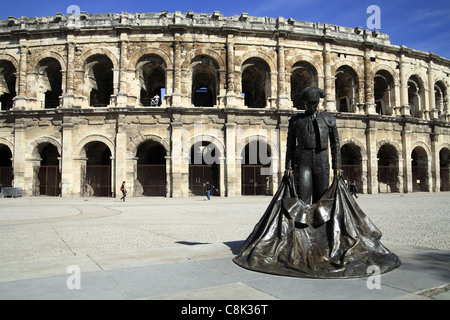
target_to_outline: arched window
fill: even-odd
[[[416,147],[412,152],[411,157],[412,179],[413,191],[429,191],[428,180],[428,160],[426,151],[421,147]]]
[[[204,56],[199,56],[194,59],[192,63],[193,68],[192,77],[192,104],[195,106],[206,106],[208,107],[216,105],[217,101],[219,78],[218,67],[217,63],[212,59],[208,57]]]
[[[139,146],[136,156],[137,158],[137,175],[136,177],[134,195],[154,196],[166,196],[166,151],[162,145],[153,141],[146,141]]]
[[[347,66],[340,66],[336,72],[335,77],[335,84],[336,106],[338,112],[356,112],[356,107],[358,92],[358,78],[356,73],[351,67]]]
[[[412,75],[408,80],[408,103],[410,107],[411,116],[416,117],[421,117],[421,111],[423,108],[422,103],[423,105],[423,90],[420,78],[416,75]]]
[[[4,60],[0,60],[0,104],[1,110],[8,110],[12,108],[13,104],[13,99],[16,95],[15,87],[16,85],[16,70],[12,63],[8,61]]]
[[[379,192],[399,192],[399,183],[398,176],[399,172],[398,161],[398,155],[397,151],[393,145],[387,144],[383,144],[380,148],[377,154],[378,162],[378,186]]]
[[[244,96],[244,104],[250,108],[262,108],[266,107],[268,97],[270,97],[270,67],[265,61],[259,58],[250,58],[243,63],[242,70],[242,93]]]
[[[312,86],[318,86],[318,79],[317,72],[314,66],[309,63],[304,61],[300,61],[295,64],[292,68],[291,83],[291,99],[293,102],[293,106],[300,110],[305,107],[301,105],[301,101],[297,96],[301,90],[307,87]]]
[[[434,86],[435,94],[435,107],[439,118],[444,112],[445,114],[448,110],[447,89],[443,81],[437,81]]]
[[[62,80],[61,65],[56,59],[52,58],[45,58],[38,63],[37,68],[38,78],[37,78],[39,89],[38,97],[43,103],[44,108],[56,108],[60,103],[60,97],[62,94]]]
[[[140,101],[143,106],[160,106],[165,93],[166,83],[166,64],[162,58],[156,55],[146,55],[139,59],[137,66],[137,74],[139,78],[140,90]]]
[[[91,57],[87,59],[86,69],[88,77],[90,90],[90,95],[89,99],[90,103],[90,106],[97,107],[105,107],[110,104],[111,96],[113,93],[113,64],[107,56],[98,54]]]
[[[384,70],[380,70],[375,74],[374,81],[374,95],[376,106],[376,112],[381,115],[392,115],[392,109],[395,99],[394,95],[395,91],[394,81],[392,75],[388,71]]]

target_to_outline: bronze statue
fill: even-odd
[[[317,110],[320,98],[326,97],[324,91],[314,87],[308,87],[299,93],[299,97],[305,104],[305,113],[300,113],[292,117],[289,122],[287,142],[286,163],[286,170],[292,170],[295,163],[295,171],[297,179],[297,192],[300,199],[309,204],[318,201],[323,194],[327,190],[329,183],[329,169],[328,146],[328,139],[330,141],[332,160],[332,167],[335,172],[341,169],[341,162],[339,138],[335,118],[326,112],[322,112]],[[297,162],[295,158],[297,148],[299,150]]]
[[[369,267],[374,265],[378,267],[381,273],[388,272],[400,265],[399,258],[380,243],[381,233],[359,207],[349,192],[341,176],[341,167],[340,148],[336,120],[332,115],[317,110],[320,98],[326,97],[322,89],[309,87],[299,92],[305,104],[306,111],[293,116],[289,122],[286,158],[286,172],[278,189],[266,211],[249,236],[239,249],[239,253],[233,260],[236,264],[251,270],[280,275],[317,278],[347,278],[368,276]],[[328,140],[330,142],[334,180],[329,188]]]

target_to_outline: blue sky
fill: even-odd
[[[282,17],[313,22],[319,22],[351,27],[359,26],[367,28],[367,20],[371,14],[365,13],[369,5],[378,5],[381,12],[381,25],[380,32],[388,34],[393,45],[404,45],[411,48],[434,53],[450,59],[450,0],[384,0],[380,1],[372,0],[228,0],[221,1],[179,0],[166,1],[162,0],[69,0],[19,0],[13,1],[1,0],[0,13],[0,19],[5,19],[9,16],[21,17],[50,16],[58,12],[66,14],[68,5],[76,5],[88,13],[120,13],[124,11],[133,13],[138,12],[158,12],[165,10],[172,12],[177,11],[186,12],[190,10],[201,13],[211,13],[216,10],[220,11],[224,16],[231,16],[245,12],[254,16]]]

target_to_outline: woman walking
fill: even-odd
[[[124,180],[120,189],[121,190],[123,195],[120,199],[121,201],[122,199],[125,203],[126,194],[127,192],[126,187],[126,183]]]

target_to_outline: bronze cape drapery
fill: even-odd
[[[311,205],[305,204],[297,197],[293,181],[293,177],[289,174],[285,174],[277,191],[263,216],[256,225],[253,231],[239,249],[239,254],[232,260],[238,265],[247,269],[267,273],[288,276],[316,278],[347,278],[368,276],[368,266],[375,265],[380,268],[380,272],[384,273],[392,270],[400,265],[400,259],[380,243],[381,232],[368,218],[353,199],[341,177],[336,174],[332,184],[318,202]]]

